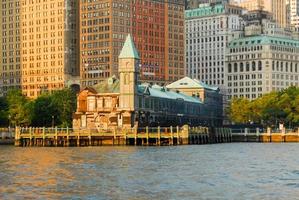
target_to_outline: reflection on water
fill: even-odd
[[[242,144],[223,144],[194,146],[156,147],[98,147],[76,148],[17,148],[10,146],[0,146],[0,199],[139,199],[279,199],[297,199],[299,194],[299,159],[297,155],[299,144],[265,144],[246,143]]]

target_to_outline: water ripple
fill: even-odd
[[[241,144],[220,144],[214,145],[162,147],[105,147],[83,148],[16,148],[8,146],[0,146],[0,199],[93,199],[128,199],[132,200],[163,199],[253,199],[298,199],[299,193],[299,159],[297,155],[299,144],[269,144],[243,143]]]

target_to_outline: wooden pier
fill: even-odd
[[[274,131],[269,128],[265,131],[263,131],[258,128],[254,129],[246,128],[242,129],[218,128],[194,127],[189,127],[186,125],[182,127],[149,127],[134,129],[107,129],[103,130],[89,129],[81,129],[79,130],[67,128],[36,128],[32,127],[28,128],[18,127],[15,130],[15,134],[9,133],[8,134],[7,129],[0,129],[0,144],[15,144],[15,146],[39,146],[50,147],[91,146],[114,145],[129,145],[152,146],[205,144],[236,142],[259,142],[263,143],[276,142],[299,142],[299,128],[297,131],[284,129],[279,131]]]
[[[296,130],[298,131],[282,129],[283,130],[275,130],[275,131],[270,128],[267,128],[265,132],[261,132],[259,128],[254,129],[244,128],[245,129],[233,130],[232,133],[232,142],[255,142],[270,143],[268,142],[277,143],[281,143],[286,142],[284,143],[293,142],[299,142],[299,129]]]
[[[215,138],[216,142],[230,142],[232,137],[228,129],[221,129],[221,133],[217,134],[211,134],[208,128],[204,127],[192,127],[185,126],[181,127],[149,127],[134,129],[110,129],[104,130],[90,129],[86,130],[82,129],[79,130],[66,128],[32,128],[34,127],[27,128],[17,127],[15,137],[15,146],[58,146],[62,147],[77,146],[90,146],[113,145],[136,145],[149,146],[172,145],[201,144],[213,143]]]

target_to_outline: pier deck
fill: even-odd
[[[92,129],[84,130],[84,129],[54,128],[16,128],[15,142],[15,146],[61,146],[65,147],[72,146],[90,146],[113,145],[142,145],[146,146],[149,145],[153,146],[166,145],[175,145],[198,144],[206,144],[211,142],[211,139],[209,129],[204,127],[189,128],[187,125],[182,127],[159,127],[153,128],[149,127],[134,129],[101,129],[103,130]],[[223,133],[216,136],[217,142],[227,142],[231,141],[231,136],[229,131],[222,131]]]

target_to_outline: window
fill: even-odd
[[[250,69],[250,65],[248,61],[246,64],[246,71],[249,71]]]
[[[252,71],[255,71],[256,70],[256,66],[255,61],[252,61]]]
[[[230,63],[228,65],[228,73],[231,73],[232,71],[232,67]]]
[[[262,69],[262,62],[260,61],[258,61],[258,71],[261,71]]]

